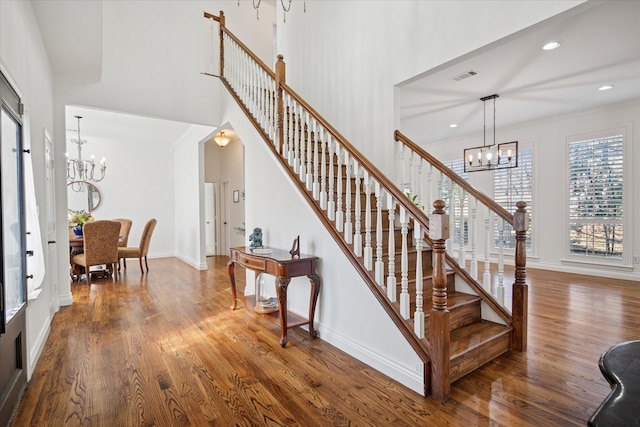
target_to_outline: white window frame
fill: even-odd
[[[565,144],[566,165],[565,180],[565,212],[564,253],[566,258],[562,262],[573,262],[594,265],[634,268],[631,263],[633,251],[633,232],[631,220],[633,216],[632,207],[632,170],[631,166],[633,137],[630,122],[622,125],[567,136]],[[623,141],[623,209],[624,215],[622,220],[623,230],[623,253],[621,258],[612,258],[597,256],[588,256],[570,253],[570,225],[571,221],[569,207],[570,200],[569,187],[569,147],[571,143],[615,136],[622,135]]]

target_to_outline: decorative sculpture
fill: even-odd
[[[249,237],[250,244],[250,248],[261,248],[263,247],[262,238],[262,232],[261,228],[255,227],[257,228],[254,228],[253,232]]]
[[[299,242],[299,236],[300,238],[299,234],[296,239],[294,239],[292,248],[290,251],[291,257],[294,258],[298,258],[300,257]]]

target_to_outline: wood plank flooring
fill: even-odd
[[[72,284],[74,304],[61,309],[52,322],[50,336],[11,426],[419,426],[582,426],[610,390],[597,365],[600,354],[618,342],[640,338],[640,283],[532,270],[528,270],[530,312],[528,352],[510,352],[453,384],[451,400],[441,403],[422,397],[319,339],[312,340],[302,328],[290,329],[287,349],[280,348],[278,326],[256,319],[243,308],[230,311],[231,297],[226,270],[227,257],[210,257],[210,270],[200,272],[174,258],[149,260],[150,272],[142,277],[136,265],[131,265],[118,283],[102,278],[89,287],[83,282]],[[235,276],[244,278],[242,269]]]

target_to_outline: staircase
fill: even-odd
[[[205,13],[204,17],[219,22],[220,47],[220,78],[284,168],[299,192],[304,197],[390,317],[423,362],[425,373],[425,394],[439,400],[447,400],[452,383],[509,350],[526,351],[527,287],[525,281],[527,216],[524,203],[519,201],[517,212],[509,213],[399,132],[395,133],[396,151],[401,169],[409,174],[397,185],[385,176],[285,83],[285,65],[280,55],[273,72],[249,50],[226,28],[224,13],[218,16]],[[516,272],[512,292],[512,310],[504,308],[503,259],[503,235],[506,225],[514,230],[516,239],[515,256]],[[498,285],[494,296],[491,292],[490,258],[493,225],[499,230]],[[483,284],[479,282],[477,241],[485,245]],[[433,213],[428,215],[419,207],[423,205],[433,205]],[[457,232],[457,259],[454,259],[456,242],[449,232]],[[469,227],[469,242],[465,242],[464,227]],[[467,270],[466,252],[471,254]],[[406,190],[417,197],[407,198]],[[449,215],[443,209],[449,205]]]

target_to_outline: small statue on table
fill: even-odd
[[[296,239],[294,239],[293,243],[292,248],[290,251],[290,252],[292,259],[294,258],[298,258],[300,257],[299,240],[300,236],[298,235]]]
[[[251,249],[261,248],[263,247],[262,238],[262,232],[261,228],[258,227],[254,228],[253,233],[249,236],[250,246]]]

